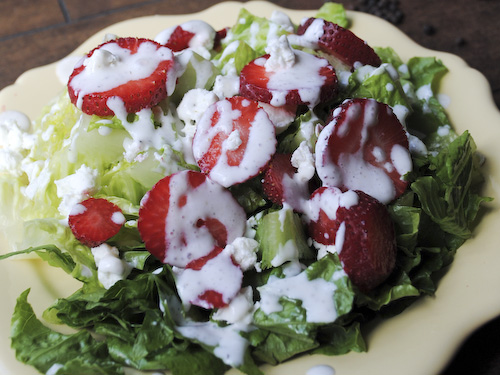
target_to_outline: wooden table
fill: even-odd
[[[64,57],[90,36],[109,25],[129,18],[157,14],[179,14],[196,12],[220,2],[216,0],[122,0],[97,1],[65,0],[0,0],[0,89],[14,82],[19,75],[28,69],[53,62]],[[483,73],[490,83],[495,104],[500,108],[500,27],[498,21],[500,14],[500,1],[496,0],[339,0],[348,9],[360,9],[372,12],[368,4],[394,3],[401,15],[393,20],[401,30],[422,46],[432,49],[450,52],[461,57],[472,67]],[[497,319],[477,331],[463,346],[444,374],[500,374],[500,324]],[[270,1],[284,7],[299,9],[315,9],[324,4],[323,0],[276,0]],[[494,290],[494,298],[498,298],[498,293]]]

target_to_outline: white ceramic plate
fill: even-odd
[[[450,70],[443,80],[441,90],[451,101],[448,110],[453,126],[459,131],[470,130],[480,150],[487,158],[485,169],[487,180],[485,195],[496,197],[475,231],[475,237],[460,248],[454,262],[440,283],[435,297],[422,299],[398,316],[377,324],[366,337],[369,348],[368,353],[352,353],[339,357],[305,356],[274,368],[264,368],[266,374],[305,374],[313,365],[326,364],[334,368],[337,375],[368,374],[435,374],[444,367],[460,344],[473,329],[500,313],[500,300],[497,291],[500,286],[500,254],[496,245],[500,214],[498,201],[500,190],[500,148],[497,143],[500,138],[500,114],[494,104],[488,82],[480,73],[470,68],[457,56],[425,49],[417,45],[392,25],[378,18],[362,13],[348,12],[354,32],[373,46],[392,46],[405,61],[412,56],[438,56]],[[57,298],[69,295],[78,285],[61,272],[46,266],[39,261],[8,260],[0,262],[0,373],[4,375],[34,375],[37,371],[16,361],[10,346],[9,333],[10,320],[16,299],[23,290],[32,287],[29,299],[38,315]],[[116,24],[91,37],[71,55],[82,55],[101,42],[105,33],[113,33],[122,36],[154,37],[161,29],[192,19],[202,19],[212,24],[215,29],[231,25],[236,22],[238,12],[243,6],[254,14],[269,17],[274,9],[283,9],[267,2],[253,1],[248,3],[224,2],[197,14],[169,16],[153,16],[134,19]],[[23,110],[33,119],[37,117],[43,106],[63,88],[56,76],[56,63],[25,72],[15,84],[0,91],[0,110]],[[295,22],[314,14],[315,10],[307,11],[285,10]],[[0,239],[0,251],[6,252],[5,239]],[[231,374],[240,373],[233,370]]]

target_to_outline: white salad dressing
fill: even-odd
[[[253,300],[253,291],[251,287],[246,287],[241,289],[237,296],[232,299],[228,306],[217,309],[212,316],[212,319],[220,321],[224,321],[231,324],[238,323],[251,324],[253,321],[253,314],[255,306]]]
[[[120,120],[124,128],[131,136],[124,139],[123,146],[125,150],[124,155],[125,160],[130,161],[134,161],[138,157],[140,158],[140,154],[151,148],[159,150],[168,145],[174,145],[177,140],[177,136],[175,128],[179,121],[170,111],[166,114],[155,112],[159,117],[159,122],[163,125],[157,128],[151,119],[153,113],[153,109],[145,108],[136,113],[136,117],[130,122],[128,116],[123,100],[118,97],[112,97],[107,100],[107,106],[114,112],[116,117]]]
[[[210,80],[215,73],[213,63],[200,56],[190,49],[187,49],[175,54],[175,73],[177,77],[181,77],[186,72],[188,68],[192,68],[195,72],[190,76],[196,78],[192,89],[201,88],[207,88],[210,84]]]
[[[169,210],[166,218],[165,237],[171,251],[167,251],[163,260],[167,264],[183,267],[193,260],[209,254],[216,244],[214,238],[205,225],[200,225],[200,220],[215,219],[224,225],[227,231],[227,243],[233,242],[237,237],[241,237],[245,231],[246,221],[246,216],[244,211],[234,199],[229,191],[227,191],[220,185],[208,178],[200,185],[194,188],[190,186],[187,172],[180,172],[170,177],[169,187],[170,191]]]
[[[297,90],[301,101],[312,108],[320,101],[321,88],[326,78],[320,74],[320,70],[329,66],[328,61],[305,52],[298,50],[293,50],[295,57],[293,65],[290,67],[290,57],[280,57],[275,59],[286,61],[287,67],[286,69],[281,68],[271,71],[267,65],[265,69],[271,72],[268,76],[267,89],[271,92],[272,96],[270,104],[278,107],[286,104],[285,98],[288,92],[293,90]],[[254,60],[257,65],[266,63],[270,59],[261,59]],[[282,53],[287,49],[277,48],[276,53]],[[270,64],[275,69],[278,64]],[[309,77],[305,81],[304,77]]]
[[[198,122],[197,130],[193,140],[193,153],[196,160],[200,160],[208,151],[214,138],[222,133],[226,139],[222,142],[222,150],[221,155],[209,173],[209,177],[223,186],[228,187],[258,174],[260,168],[266,164],[276,150],[276,142],[274,126],[263,109],[258,109],[251,123],[247,144],[243,157],[237,166],[229,166],[227,158],[227,152],[234,148],[234,137],[231,141],[230,135],[234,132],[235,123],[241,117],[241,111],[233,109],[230,100],[221,100],[209,107]],[[216,124],[212,124],[212,120],[216,112],[220,113]]]
[[[287,109],[286,107],[276,107],[264,102],[259,102],[259,104],[265,111],[268,114],[269,118],[274,125],[275,126],[276,134],[279,134],[285,131],[295,119],[295,112]]]
[[[192,148],[192,143],[197,127],[196,125],[199,121],[201,117],[207,110],[210,106],[219,100],[219,98],[213,91],[209,91],[201,88],[195,88],[188,91],[183,97],[177,108],[177,114],[180,120],[184,122],[184,126],[181,131],[183,135],[180,139],[182,143],[182,148],[185,160],[189,163],[195,164],[196,162],[193,155]]]
[[[192,303],[208,309],[213,307],[210,303],[200,298],[203,293],[207,291],[213,291],[218,293],[222,296],[222,300],[226,305],[237,295],[240,290],[243,273],[240,267],[234,264],[231,255],[225,251],[221,251],[220,253],[206,262],[200,270],[187,268],[185,269],[177,268],[173,269],[176,274],[176,287],[184,306],[188,307]]]
[[[320,18],[316,18],[309,26],[306,30],[303,35],[292,34],[288,35],[288,37],[290,44],[304,47],[312,49],[318,49],[318,40],[323,36],[324,32],[324,20]],[[308,17],[301,20],[301,24],[304,24]]]
[[[393,148],[388,156],[393,164],[387,164],[385,169],[368,163],[363,156],[364,146],[367,141],[369,129],[377,123],[378,107],[375,101],[371,100],[364,105],[364,111],[361,115],[361,106],[356,104],[350,105],[346,111],[346,119],[339,127],[334,119],[321,132],[316,145],[316,169],[320,178],[326,186],[345,186],[353,190],[361,190],[377,199],[383,203],[388,203],[396,197],[396,189],[393,181],[386,171],[390,171],[393,165],[401,176],[412,170],[412,160],[409,151],[403,147],[398,145]],[[349,133],[350,121],[354,121],[362,115],[364,119],[359,148],[355,153],[344,153],[339,156],[338,165],[331,161],[329,149],[329,139],[338,127],[337,135],[341,137]],[[356,171],[356,173],[344,173],[344,171]],[[387,157],[379,153],[378,158]]]
[[[271,14],[270,18],[269,20],[273,23],[279,26],[288,32],[292,33],[294,30],[294,25],[293,23],[287,14],[283,12],[278,10],[274,10]]]
[[[193,322],[177,327],[177,329],[183,336],[200,342],[209,346],[214,347],[214,354],[229,366],[237,367],[243,364],[244,356],[249,343],[239,332],[248,330],[248,326],[244,324],[233,324],[223,327],[218,326],[216,323],[210,321],[201,323]]]
[[[154,39],[157,42],[164,45],[168,42],[172,34],[177,27],[179,27],[185,31],[194,34],[188,43],[188,48],[207,59],[211,58],[210,51],[213,48],[214,40],[216,33],[215,29],[209,24],[201,20],[191,20],[181,24],[167,28],[161,31]]]
[[[334,294],[337,288],[333,282],[318,278],[309,280],[306,271],[303,271],[296,276],[281,278],[271,276],[268,283],[258,288],[261,296],[260,305],[260,309],[267,314],[282,311],[283,307],[279,302],[279,299],[284,296],[302,301],[302,306],[306,311],[306,316],[307,322],[314,323],[327,323],[335,321],[337,317],[337,313],[334,301]],[[337,271],[332,279],[337,279],[346,275],[343,271]]]
[[[131,266],[121,259],[117,248],[104,243],[91,249],[92,255],[93,255],[98,272],[98,279],[105,288],[108,289],[116,283],[117,281],[125,279],[131,271]]]
[[[317,365],[308,369],[305,375],[335,375],[335,369],[328,365]]]
[[[314,194],[308,202],[307,210],[305,212],[309,220],[314,221],[318,221],[321,210],[327,215],[330,220],[335,220],[337,211],[340,207],[348,209],[358,204],[359,200],[358,194],[352,190],[348,190],[344,192],[335,187],[328,187],[321,191],[320,193]]]

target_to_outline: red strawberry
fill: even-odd
[[[170,27],[162,31],[155,37],[155,41],[171,49],[175,52],[179,52],[185,49],[202,47],[208,50],[213,49],[218,37],[216,32],[211,25],[206,22],[199,20],[191,20],[175,26]]]
[[[72,210],[69,216],[68,221],[69,226],[76,238],[85,245],[91,247],[95,247],[103,243],[118,233],[125,221],[125,219],[120,208],[107,200],[102,198],[89,198],[76,205]]]
[[[196,132],[193,139],[193,153],[196,161],[202,172],[208,174],[211,179],[226,187],[243,182],[259,174],[265,167],[276,150],[276,141],[274,124],[270,120],[266,112],[261,108],[257,102],[238,96],[225,99],[211,105],[198,122]]]
[[[191,262],[187,265],[185,269],[177,271],[176,284],[179,295],[183,301],[198,306],[209,309],[225,307],[237,294],[241,288],[243,273],[241,269],[233,260],[230,254],[225,252],[219,247],[215,247],[208,255]]]
[[[221,46],[221,42],[227,35],[227,33],[229,29],[229,27],[227,27],[220,30],[216,31],[216,35],[214,41],[214,50],[219,50]]]
[[[412,161],[409,151],[408,139],[405,130],[389,106],[371,99],[353,99],[344,102],[341,106],[334,111],[333,119],[320,133],[316,147],[316,166],[317,172],[324,185],[342,187],[346,189],[361,190],[384,203],[388,203],[398,197],[406,190],[408,183],[403,176],[412,169]]]
[[[68,81],[68,93],[73,104],[89,115],[108,116],[113,115],[114,111],[109,106],[108,99],[116,97],[121,100],[127,113],[135,113],[145,108],[150,108],[156,105],[168,95],[173,89],[175,82],[172,71],[174,61],[172,51],[151,40],[142,38],[119,38],[102,44],[90,52],[75,68]]]
[[[303,35],[307,33],[307,29],[315,22],[322,22],[323,33],[317,41],[320,50],[337,58],[352,68],[354,68],[355,63],[360,63],[364,65],[380,66],[381,62],[380,58],[370,46],[364,41],[358,37],[351,31],[331,22],[325,20],[314,18],[309,18],[298,27],[297,35]],[[315,29],[319,25],[314,25]]]
[[[308,186],[308,182],[301,182],[293,177],[297,171],[291,162],[291,155],[276,153],[264,172],[262,182],[263,190],[269,200],[276,204],[281,205],[285,203],[289,204],[295,211],[302,212],[303,202],[307,200],[309,196]]]
[[[238,204],[229,191],[208,178],[203,173],[192,171],[181,171],[166,177],[159,181],[142,199],[139,212],[138,229],[145,244],[146,249],[158,258],[161,262],[180,267],[184,267],[191,262],[206,256],[213,250],[215,246],[224,247],[238,237],[242,236],[245,230],[246,216],[242,207]]]
[[[333,68],[326,60],[301,51],[295,50],[295,64],[291,67],[274,70],[267,70],[265,65],[271,56],[265,55],[252,61],[241,70],[240,77],[240,94],[251,99],[271,104],[277,107],[285,105],[306,105],[313,107],[318,104],[333,99],[337,93],[337,77]]]
[[[353,283],[361,290],[365,292],[370,291],[384,281],[394,269],[397,249],[393,224],[386,207],[374,198],[360,191],[348,191],[343,193],[340,189],[329,187],[321,187],[311,195],[309,216],[310,220],[309,229],[311,238],[322,244],[329,245],[334,245],[345,271]]]
[[[185,49],[189,47],[189,42],[196,35],[192,32],[184,30],[180,25],[175,27],[174,31],[173,31],[168,40],[164,45],[169,48],[174,52],[178,52]]]

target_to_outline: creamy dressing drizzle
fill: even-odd
[[[354,153],[343,153],[339,157],[337,166],[331,159],[328,147],[329,139],[338,126],[335,120],[329,123],[321,132],[316,145],[316,168],[319,176],[326,186],[346,186],[353,190],[361,190],[377,199],[383,203],[387,203],[393,200],[396,194],[396,189],[393,181],[385,171],[391,171],[393,165],[401,176],[412,170],[412,160],[409,151],[400,145],[392,146],[390,158],[392,164],[387,163],[385,169],[373,165],[365,161],[363,154],[364,149],[363,145],[367,142],[369,129],[376,124],[378,113],[376,101],[370,101],[365,105],[363,115],[364,121],[361,133],[360,148]],[[354,103],[346,110],[346,119],[338,129],[337,135],[342,137],[349,132],[350,120],[354,121],[360,116],[361,106]],[[375,150],[376,155],[380,158],[385,156]],[[344,171],[356,171],[356,173],[344,173]]]
[[[272,95],[271,105],[278,106],[283,106],[286,102],[285,98],[288,91],[297,90],[302,101],[312,108],[320,101],[320,96],[321,88],[326,78],[319,73],[321,69],[328,66],[328,61],[299,50],[294,50],[295,58],[295,62],[291,68],[287,69],[279,69],[270,74],[267,86]],[[307,76],[307,80],[303,79]]]
[[[212,141],[215,136],[222,132],[226,137],[222,144],[222,150],[221,155],[212,169],[209,174],[210,178],[219,183],[224,187],[228,187],[245,180],[253,175],[257,175],[261,166],[265,165],[274,153],[276,149],[276,141],[274,127],[267,114],[263,109],[259,109],[251,123],[249,136],[242,160],[238,165],[230,166],[227,159],[227,152],[234,148],[234,143],[235,139],[230,137],[234,130],[233,124],[241,116],[241,112],[232,108],[231,102],[222,99],[210,107],[208,109],[201,118],[198,124],[198,131],[200,136],[195,135],[193,146],[193,154],[197,160],[201,159],[209,149]],[[212,126],[212,118],[216,111],[220,114],[218,122]]]
[[[190,303],[196,303],[196,305],[209,309],[213,306],[198,297],[208,290],[216,291],[221,294],[225,304],[229,303],[239,292],[243,275],[241,269],[233,263],[231,255],[227,252],[223,251],[215,257],[207,261],[203,267],[199,270],[189,269],[178,270],[176,276],[176,286],[184,305],[188,307]]]
[[[328,365],[316,365],[307,370],[306,375],[335,375],[335,369]]]
[[[268,283],[258,288],[261,296],[260,307],[263,312],[267,314],[281,311],[283,308],[279,301],[280,297],[285,296],[302,301],[302,306],[306,311],[306,316],[307,322],[314,323],[327,323],[335,321],[337,317],[337,313],[333,297],[337,288],[335,284],[320,278],[309,280],[305,270],[298,274],[298,275],[281,279],[271,276]],[[334,278],[344,277],[346,273],[338,271]]]
[[[242,236],[245,230],[246,217],[244,212],[228,191],[215,182],[207,178],[203,183],[195,188],[190,187],[188,173],[180,172],[170,178],[170,185],[169,210],[166,218],[165,237],[171,251],[166,251],[164,262],[176,266],[183,267],[192,260],[197,259],[210,253],[216,244],[212,235],[205,225],[199,225],[199,219],[205,220],[209,218],[217,219],[224,225],[227,231],[227,242],[231,243],[238,237]]]
[[[216,323],[212,322],[197,323],[193,322],[177,327],[177,330],[184,336],[191,339],[196,340],[206,345],[214,347],[214,354],[229,366],[237,367],[242,365],[245,351],[249,344],[248,341],[241,336],[240,331],[248,331],[248,326],[244,324],[232,324],[225,327],[219,327]]]

